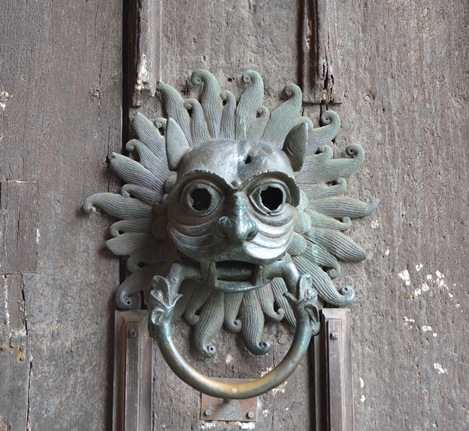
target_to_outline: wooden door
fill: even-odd
[[[367,200],[377,197],[382,201],[375,215],[355,224],[351,234],[367,251],[367,262],[344,268],[341,283],[353,285],[358,296],[351,308],[352,332],[353,399],[355,430],[389,430],[466,429],[469,425],[467,388],[469,384],[466,263],[468,256],[467,185],[468,9],[466,1],[314,1],[248,0],[240,2],[79,0],[2,2],[1,6],[0,85],[0,176],[1,186],[0,269],[3,276],[0,306],[0,430],[111,430],[112,411],[114,292],[119,282],[118,261],[102,246],[107,235],[108,218],[83,216],[79,206],[85,197],[98,191],[117,191],[118,183],[106,170],[106,155],[120,149],[129,136],[128,120],[138,110],[155,119],[159,115],[159,102],[152,97],[158,80],[183,91],[191,91],[186,83],[192,71],[202,67],[210,70],[224,87],[239,95],[239,78],[246,69],[256,69],[265,79],[265,105],[277,106],[285,83],[297,82],[304,90],[304,112],[316,123],[321,111],[329,107],[340,114],[343,126],[333,145],[338,155],[351,143],[360,143],[368,153],[363,168],[349,180],[349,195]],[[261,397],[257,424],[219,424],[199,419],[199,395],[170,373],[155,347],[152,430],[228,429],[289,430],[314,429],[311,366],[306,360],[285,385]],[[210,363],[192,355],[187,344],[180,347],[195,366],[208,374],[230,377],[253,377],[275,365],[288,347],[291,336],[287,327],[272,325],[266,334],[274,341],[273,353],[255,360],[236,346],[236,337],[227,334],[217,340],[218,354]],[[178,340],[187,340],[188,328],[181,322],[175,330]]]
[[[119,280],[118,263],[102,245],[109,220],[105,217],[87,217],[79,209],[84,197],[97,189],[115,189],[115,181],[106,171],[106,154],[121,149],[122,83],[122,9],[120,0],[102,1],[20,1],[0,3],[0,13],[2,17],[0,53],[0,178],[1,184],[0,243],[0,266],[2,274],[0,298],[0,430],[109,430],[112,382],[113,292]]]

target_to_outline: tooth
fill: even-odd
[[[252,280],[253,285],[258,286],[264,284],[266,284],[265,279],[265,270],[264,266],[260,265],[256,265],[254,271],[253,275]]]
[[[210,287],[215,288],[217,284],[217,276],[216,263],[210,262],[201,262],[200,265],[201,265],[201,269],[202,279],[203,283]]]

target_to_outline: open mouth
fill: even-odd
[[[216,262],[215,265],[217,276],[218,279],[224,281],[247,281],[251,279],[255,273],[255,271],[258,266],[254,264],[246,262],[228,260],[230,261],[224,261]]]
[[[262,271],[260,266],[252,263],[233,260],[228,260],[207,264],[209,265],[200,265],[203,273],[202,277],[213,289],[230,293],[243,292],[255,289],[264,285],[265,282],[262,276]]]

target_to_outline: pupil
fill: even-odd
[[[283,201],[283,192],[279,188],[273,187],[268,187],[260,193],[262,203],[265,207],[271,211],[275,211],[282,205]]]
[[[204,211],[209,209],[211,204],[211,196],[207,189],[199,188],[192,191],[190,195],[192,201],[191,204],[192,208],[197,211]]]

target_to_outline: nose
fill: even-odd
[[[216,236],[228,238],[231,243],[240,244],[255,237],[258,232],[258,226],[254,221],[250,219],[248,215],[244,198],[241,194],[237,193],[233,196],[233,202],[232,206],[226,214],[218,219],[215,229]]]

